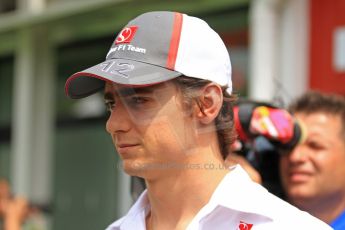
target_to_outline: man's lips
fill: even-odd
[[[131,150],[139,146],[139,144],[125,143],[120,143],[122,144],[117,144],[116,146],[117,150],[120,155],[128,155],[128,152],[129,154]]]
[[[118,149],[119,148],[124,148],[137,146],[139,144],[129,144],[125,143],[123,144],[118,144],[116,145]]]
[[[305,182],[310,179],[310,178],[312,175],[312,173],[307,171],[292,171],[290,172],[289,173],[289,178],[290,182],[297,183]]]

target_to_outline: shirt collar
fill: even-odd
[[[345,210],[341,213],[343,214],[341,214],[330,224],[335,230],[340,229],[338,230],[343,229],[345,228]]]
[[[130,209],[126,215],[118,226],[121,229],[130,229],[145,230],[146,228],[146,223],[145,221],[146,217],[150,210],[150,205],[146,189],[139,197],[135,203]]]
[[[200,222],[203,218],[211,213],[216,208],[221,208],[228,209],[232,211],[246,213],[254,215],[263,220],[267,220],[269,221],[273,220],[272,210],[269,209],[273,205],[268,205],[264,202],[267,201],[267,194],[270,194],[262,186],[252,181],[249,176],[240,165],[236,165],[231,167],[229,173],[225,175],[225,176],[217,187],[210,199],[207,205],[202,208],[192,221],[191,226]]]

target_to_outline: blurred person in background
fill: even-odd
[[[0,230],[48,230],[48,222],[44,219],[42,211],[36,206],[30,204],[26,198],[19,196],[14,196],[11,192],[11,187],[6,179],[0,179]]]
[[[2,221],[2,225],[0,229],[7,230],[18,230],[22,229],[22,225],[28,216],[29,208],[28,203],[26,199],[22,197],[12,197],[11,194],[10,187],[7,181],[3,179],[0,179],[0,217]]]
[[[123,162],[123,169],[128,175],[144,178],[147,188],[140,196],[127,214],[109,226],[108,230],[174,229],[296,229],[301,226],[308,229],[331,229],[326,224],[271,194],[260,185],[251,181],[239,164],[231,168],[224,167],[224,161],[234,137],[232,105],[235,99],[232,93],[231,68],[228,51],[218,34],[207,25],[203,20],[176,12],[161,11],[145,13],[130,21],[117,36],[104,62],[73,75],[66,81],[66,92],[69,97],[77,99],[85,97],[103,89],[105,102],[110,114],[105,127],[113,139],[114,145]]]
[[[345,100],[344,96],[323,93],[312,91],[305,94],[298,98],[290,105],[289,109],[296,119],[300,120],[305,126],[307,130],[307,135],[305,141],[297,145],[290,153],[281,155],[280,164],[280,171],[282,184],[288,201],[301,209],[306,211],[329,224],[335,229],[345,229]]]

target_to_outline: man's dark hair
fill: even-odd
[[[232,94],[231,95],[226,91],[227,87],[222,87],[223,97],[223,102],[221,110],[216,118],[215,122],[218,138],[219,145],[223,159],[225,159],[229,153],[230,149],[230,145],[233,143],[236,138],[234,124],[233,103],[237,100],[237,96]],[[184,101],[189,108],[193,101],[198,105],[201,111],[203,110],[201,103],[197,100],[198,96],[198,90],[210,83],[211,81],[194,78],[182,76],[172,80],[180,87]]]
[[[297,113],[303,113],[308,115],[321,112],[327,114],[334,116],[339,116],[341,120],[342,126],[342,134],[345,140],[345,97],[340,95],[328,93],[324,93],[317,91],[309,91],[304,94],[291,103],[288,109],[292,114]]]

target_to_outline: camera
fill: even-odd
[[[304,139],[305,133],[302,124],[295,120],[289,112],[282,108],[277,107],[271,104],[263,102],[251,100],[239,100],[234,107],[234,120],[236,129],[238,136],[232,152],[240,155],[246,158],[249,163],[258,171],[262,179],[262,185],[272,193],[284,199],[284,193],[281,185],[279,171],[279,159],[281,154],[286,154],[291,151],[294,147]]]

